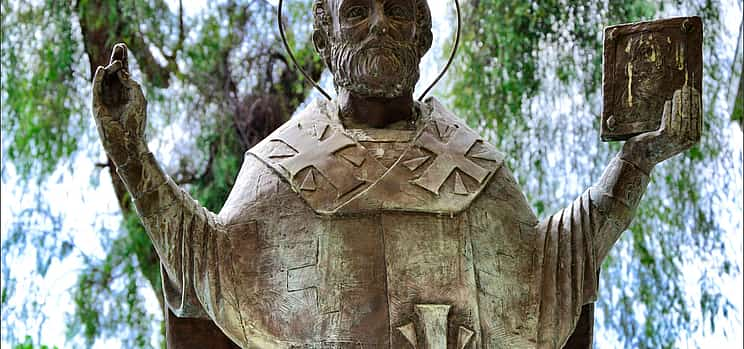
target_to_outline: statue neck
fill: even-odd
[[[356,128],[360,129],[369,128],[382,128],[413,129],[417,113],[414,110],[414,101],[411,93],[398,97],[391,98],[373,97],[367,97],[356,95],[344,89],[339,89],[338,97],[339,115],[341,121],[346,128]]]

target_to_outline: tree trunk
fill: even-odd
[[[96,0],[85,2],[79,2],[76,9],[81,27],[85,51],[88,57],[91,73],[89,79],[92,80],[96,67],[108,65],[111,49],[115,43],[122,42],[127,44],[149,83],[157,87],[164,88],[168,87],[170,79],[169,66],[161,66],[156,62],[146,44],[144,38],[135,34],[127,36],[127,33],[140,33],[131,26],[138,25],[123,17],[117,6],[112,6],[105,0]],[[281,55],[274,54],[271,58],[283,62],[286,67],[277,82],[269,81],[268,92],[251,93],[242,98],[237,98],[240,94],[236,89],[237,84],[231,78],[229,69],[225,69],[218,74],[219,80],[232,87],[230,103],[233,114],[233,129],[238,135],[241,144],[240,155],[272,132],[290,117],[291,113],[303,100],[309,91],[307,87],[296,93],[292,87],[300,80],[299,73],[287,65],[287,60]],[[158,265],[160,259],[151,243],[143,252],[139,252],[136,257],[142,272],[157,296],[166,321],[166,341],[169,348],[239,348],[226,337],[212,321],[197,319],[186,319],[175,317],[165,305]],[[126,218],[136,214],[125,186],[116,172],[113,162],[108,158],[108,167],[113,186],[122,214]],[[307,67],[314,79],[318,79],[322,71],[322,64],[315,62]],[[117,18],[116,22],[104,24],[99,18]],[[203,177],[210,173],[213,161],[209,160]],[[271,79],[271,74],[267,74],[267,79]],[[224,52],[225,58],[229,52]]]
[[[99,1],[78,2],[77,12],[82,33],[85,52],[89,59],[90,73],[89,80],[92,80],[97,67],[108,65],[113,43],[122,41],[127,42],[122,34],[125,30],[126,24],[120,13],[110,14],[109,10],[118,10],[111,6],[104,0]],[[108,168],[112,183],[123,218],[135,213],[125,185],[119,177],[111,159],[107,159]],[[159,272],[144,272],[146,270],[157,270],[157,268],[144,268],[143,274],[155,292],[162,308],[164,303]],[[141,266],[150,265],[158,259],[155,249],[151,244],[147,250],[136,255],[138,262]],[[163,74],[159,68],[143,68],[143,71],[155,74]],[[101,18],[116,18],[120,20],[113,23],[105,23],[99,20]],[[143,55],[143,51],[134,51],[139,63],[140,57],[150,55],[146,49],[147,53]],[[162,78],[158,81],[168,82],[168,78]],[[144,40],[130,40],[137,43]]]

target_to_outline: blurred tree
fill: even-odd
[[[696,14],[704,19],[704,92],[705,132],[702,143],[691,150],[658,166],[634,223],[615,248],[603,268],[598,312],[605,328],[618,334],[624,348],[669,348],[679,345],[679,340],[707,324],[712,332],[719,314],[728,315],[733,305],[722,294],[719,278],[738,273],[740,267],[726,258],[740,246],[727,246],[724,240],[726,229],[742,229],[731,226],[735,216],[741,214],[741,198],[729,190],[741,172],[741,156],[732,154],[728,143],[731,117],[718,106],[726,97],[729,69],[742,69],[722,60],[719,55],[722,37],[720,15],[729,9],[719,2],[688,0],[666,1],[558,1],[472,0],[468,3],[462,53],[450,97],[458,112],[485,133],[497,147],[509,154],[509,161],[533,206],[541,217],[557,211],[598,178],[621,143],[599,143],[599,122],[601,111],[602,28],[611,25],[670,16]],[[686,294],[683,267],[693,263],[708,268],[699,279],[700,297],[696,300]],[[702,312],[702,320],[692,316],[692,312]]]
[[[49,346],[45,345],[35,346],[33,343],[32,337],[30,336],[26,336],[24,341],[23,343],[19,343],[14,346],[13,349],[33,349],[37,348],[42,349],[58,349],[57,345],[51,348]]]
[[[744,35],[744,22],[740,24],[734,59],[731,68],[731,74],[730,78],[731,84],[729,93],[731,94],[733,98],[731,115],[731,120],[735,121],[739,123],[740,128],[744,130],[744,74],[742,74],[742,65],[744,62],[744,56],[742,39],[742,35]],[[738,88],[736,83],[738,79]]]
[[[69,165],[79,153],[97,157],[101,153],[88,111],[90,80],[97,66],[107,65],[112,46],[118,42],[126,42],[131,51],[136,79],[141,81],[148,95],[150,134],[158,141],[158,132],[175,124],[182,138],[174,141],[181,151],[166,161],[167,170],[177,183],[188,187],[196,199],[213,211],[219,210],[234,181],[245,151],[283,123],[305,98],[309,90],[289,63],[277,39],[274,6],[265,1],[227,1],[213,3],[195,18],[185,17],[181,1],[175,12],[162,0],[140,0],[126,1],[100,0],[17,2],[2,0],[2,111],[3,153],[29,187],[40,188],[57,167]],[[158,258],[134,211],[124,186],[108,159],[97,166],[108,170],[124,219],[123,229],[118,232],[102,231],[100,238],[107,255],[103,260],[82,255],[84,266],[74,290],[75,312],[68,320],[68,336],[89,346],[98,338],[120,337],[125,347],[149,347],[151,334],[151,317],[143,305],[140,277],[144,277],[163,305]],[[17,217],[3,245],[3,318],[18,316],[14,320],[37,316],[38,302],[31,301],[16,314],[8,308],[10,297],[29,295],[17,293],[9,262],[34,246],[37,254],[37,271],[44,276],[52,261],[68,258],[75,248],[74,240],[61,237],[59,220],[48,229],[32,229],[41,217],[52,215],[40,199],[39,207],[27,211],[25,217]],[[319,79],[322,63],[312,56],[310,46],[300,46],[297,53],[311,75]],[[309,3],[287,9],[294,20],[310,23]],[[8,321],[3,321],[3,336],[13,336],[12,331],[5,331]],[[307,37],[309,33],[299,31],[293,37]]]
[[[238,171],[244,151],[282,123],[310,92],[289,66],[276,37],[273,6],[262,0],[215,2],[193,17],[186,16],[180,3],[174,11],[164,0],[97,0],[18,2],[2,0],[2,153],[32,192],[37,204],[15,217],[2,245],[2,273],[3,339],[14,343],[12,323],[39,316],[40,303],[33,296],[38,290],[19,290],[10,262],[33,252],[38,274],[44,276],[53,262],[76,256],[84,262],[74,291],[75,311],[67,321],[71,343],[90,347],[97,339],[118,338],[125,347],[149,347],[152,334],[150,313],[143,308],[142,285],[161,295],[157,258],[109,161],[101,161],[98,167],[109,171],[125,224],[118,231],[101,230],[99,237],[107,256],[101,259],[83,254],[72,239],[60,234],[62,217],[51,211],[40,194],[52,174],[61,168],[81,176],[72,165],[77,156],[101,157],[102,152],[88,112],[90,79],[96,66],[106,64],[112,45],[122,41],[130,46],[134,75],[147,90],[151,141],[170,150],[161,158],[168,172],[206,207],[218,211]],[[727,247],[721,241],[723,227],[717,221],[719,204],[731,202],[729,168],[741,168],[720,142],[728,120],[716,109],[725,70],[716,53],[722,7],[717,2],[689,3],[682,1],[659,4],[649,1],[557,1],[471,0],[463,5],[466,12],[461,59],[451,74],[451,104],[510,156],[510,162],[536,211],[543,217],[567,203],[598,176],[618,145],[597,142],[601,75],[601,27],[660,15],[672,5],[703,15],[706,26],[706,135],[700,147],[659,167],[639,215],[605,266],[599,309],[606,326],[617,333],[626,348],[672,347],[677,339],[701,325],[691,320],[691,309],[701,309],[712,326],[717,314],[731,309],[715,283],[717,276],[738,273],[740,266],[725,261]],[[307,44],[309,26],[291,25],[290,39],[306,69],[317,79],[322,65]],[[701,299],[685,297],[681,269],[694,255],[713,267],[700,279]],[[311,23],[309,3],[287,8],[292,23]],[[9,168],[3,161],[2,176]]]

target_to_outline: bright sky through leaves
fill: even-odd
[[[99,257],[104,253],[97,236],[104,228],[113,232],[119,228],[120,214],[107,172],[94,169],[93,160],[82,153],[65,166],[61,166],[50,178],[50,183],[44,187],[43,201],[50,205],[49,212],[61,215],[62,234],[74,236],[73,240],[83,253]],[[67,259],[65,263],[52,263],[46,278],[39,277],[35,271],[34,251],[31,249],[15,261],[14,270],[29,277],[18,281],[43,285],[41,289],[51,291],[44,308],[49,317],[44,324],[40,333],[28,333],[29,329],[35,329],[40,324],[30,323],[16,325],[19,337],[27,334],[40,337],[45,344],[64,347],[65,329],[65,313],[72,311],[73,306],[66,290],[74,285],[81,257]],[[704,347],[725,348],[742,347],[742,277],[741,273],[721,287],[735,305],[738,315],[730,320],[729,338],[724,338],[720,332],[712,334],[703,325],[695,334],[693,340],[705,344]],[[25,194],[23,188],[16,185],[19,181],[11,163],[3,163],[2,194],[0,232],[3,242],[15,219],[24,209],[35,206],[38,198]],[[445,17],[445,13],[451,13],[454,5],[451,1],[430,1],[433,13],[435,30],[433,50],[426,56],[422,66],[422,83],[428,84],[441,67],[444,47],[449,47],[451,39],[450,23]],[[721,43],[720,51],[726,56],[732,56],[741,19],[741,1],[728,1],[732,10],[723,14],[728,41]],[[741,214],[737,217],[721,217],[722,224],[728,233],[726,240],[737,254],[729,256],[735,264],[742,266],[742,235],[735,227],[742,227]],[[740,158],[733,160],[741,166],[742,142],[742,131],[733,123],[727,135],[735,156]],[[686,291],[692,296],[698,292],[697,275],[702,272],[700,265],[690,265],[685,268]],[[597,326],[597,348],[614,348],[612,334]],[[142,290],[149,292],[146,307],[159,320],[158,303],[150,289],[143,281]],[[187,15],[196,15],[206,5],[207,1],[184,1]],[[95,347],[114,348],[119,346],[116,338],[109,341],[97,341]],[[741,193],[742,183],[740,178],[733,189]],[[736,207],[729,207],[733,211],[741,211],[741,196]],[[179,2],[171,0],[169,4],[175,12]],[[40,230],[55,222],[41,222]],[[100,178],[89,178],[84,174],[100,174]],[[166,144],[157,148],[162,152],[170,147]],[[446,91],[446,83],[440,83],[439,90]],[[168,139],[178,138],[178,129]],[[75,168],[75,176],[70,175],[68,168]],[[167,158],[167,154],[158,154],[159,159]],[[26,193],[35,192],[33,185]],[[90,182],[96,182],[101,184],[94,186]],[[19,283],[18,288],[22,290],[23,286]],[[326,77],[326,87],[330,83]],[[687,343],[679,343],[682,348]]]

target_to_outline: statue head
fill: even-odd
[[[419,77],[419,64],[422,57],[432,45],[431,14],[426,0],[314,0],[313,8],[314,18],[313,42],[316,49],[323,58],[326,65],[332,72],[336,89],[344,89],[354,94],[365,97],[393,98],[412,94]]]

